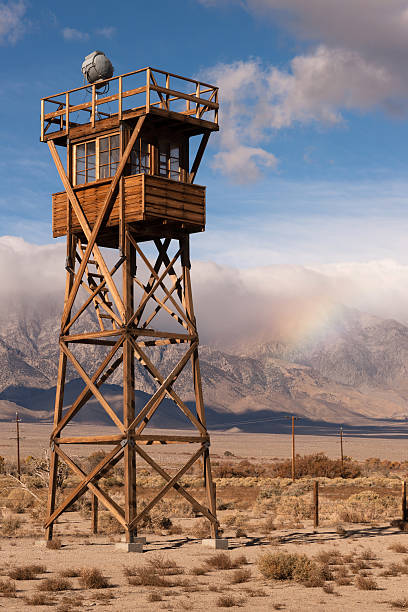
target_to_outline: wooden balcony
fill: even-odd
[[[155,222],[173,227],[180,227],[187,233],[199,232],[205,230],[205,187],[198,185],[174,181],[163,177],[144,174],[124,176],[123,183],[124,216],[126,223],[137,223],[142,232],[145,225],[149,228],[153,227]],[[108,179],[73,188],[89,223],[92,227],[102,206],[112,179]],[[60,192],[52,195],[52,221],[53,237],[65,236],[67,232],[67,192]],[[106,223],[105,235],[114,234],[114,239],[105,241],[107,246],[115,246],[120,214],[119,196],[117,193],[111,213]],[[72,217],[72,232],[81,234],[81,227],[74,211]]]
[[[68,137],[74,139],[93,132],[119,127],[121,121],[135,118],[146,113],[157,119],[168,119],[183,122],[184,128],[192,134],[200,134],[205,130],[218,131],[218,88],[205,83],[153,68],[148,67],[109,79],[97,84],[88,85],[43,98],[41,102],[41,141],[55,140],[57,144],[65,145]],[[101,91],[101,86],[105,87],[105,93]]]

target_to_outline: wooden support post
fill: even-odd
[[[343,478],[344,474],[344,463],[343,444],[343,433],[342,426],[340,426],[340,440],[341,458],[341,475]]]
[[[401,517],[403,521],[407,521],[407,515],[406,494],[406,481],[402,481],[401,492]]]
[[[134,367],[134,351],[130,337],[131,331],[128,327],[126,337],[123,344],[123,420],[125,429],[129,428],[127,432],[127,441],[124,451],[124,475],[125,497],[125,519],[127,524],[131,523],[136,516],[137,512],[136,487],[136,459],[134,441],[135,425],[133,424],[135,417],[135,390]],[[125,324],[128,325],[134,311],[134,287],[132,273],[132,260],[135,256],[135,249],[130,241],[127,233],[125,233],[124,255],[125,259],[123,266],[123,300],[125,308]],[[137,532],[135,528],[125,530],[126,541],[132,543]]]
[[[119,76],[118,91],[118,120],[121,121],[122,119],[122,76]]]
[[[17,453],[17,472],[18,480],[21,480],[21,473],[20,454],[20,435],[19,426],[20,420],[18,415],[18,411],[16,411],[16,433]]]
[[[292,481],[295,481],[295,417],[293,416],[291,417],[292,421]]]
[[[95,494],[92,494],[91,501],[92,506],[91,507],[91,518],[92,520],[91,527],[93,535],[98,533],[98,499]]]
[[[93,129],[95,127],[96,101],[96,87],[94,83],[92,86],[92,97],[91,116],[91,125]]]
[[[319,524],[319,484],[317,480],[313,482],[313,503],[314,511],[313,515],[314,521],[314,528],[317,528]]]

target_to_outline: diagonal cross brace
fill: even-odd
[[[100,461],[97,465],[84,479],[68,496],[53,513],[46,522],[45,527],[47,527],[56,520],[65,509],[82,494],[87,487],[88,483],[97,476],[100,471],[122,450],[122,446],[119,444],[105,457]]]
[[[206,446],[202,445],[183,467],[177,472],[175,476],[171,478],[167,483],[159,492],[143,509],[129,524],[129,529],[133,529],[137,524],[150,510],[174,485],[178,483],[178,480],[182,477],[201,455],[205,452]],[[136,452],[139,452],[137,444],[135,446]]]
[[[208,519],[214,524],[218,525],[218,521],[216,517],[204,506],[200,503],[177,482],[172,484],[173,488],[193,506],[194,509],[198,510]],[[153,460],[141,447],[137,445],[135,450],[144,460],[168,482],[171,480],[171,476],[164,471],[162,467]]]

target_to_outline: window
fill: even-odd
[[[92,141],[82,144],[76,146],[76,185],[87,183],[96,180],[96,141]]]
[[[75,150],[75,184],[79,185],[91,182],[100,179],[107,178],[114,175],[118,166],[120,157],[120,141],[119,134],[115,134],[99,138],[95,140],[76,145]]]
[[[164,142],[159,143],[159,175],[175,180],[180,181],[181,179],[180,156],[180,146]]]
[[[142,140],[138,139],[131,152],[130,159],[130,174],[138,174],[142,173],[146,174],[150,173],[150,148],[149,144]]]
[[[120,159],[119,142],[119,134],[109,136],[98,139],[99,141],[99,178],[107,178],[115,174]]]

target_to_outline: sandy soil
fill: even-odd
[[[387,548],[393,543],[408,543],[408,535],[385,525],[374,527],[354,525],[347,537],[341,537],[331,528],[319,529],[317,533],[309,528],[293,531],[276,531],[272,545],[267,539],[229,538],[230,554],[232,558],[245,554],[252,577],[243,584],[231,584],[233,570],[212,570],[201,576],[190,575],[189,571],[215,553],[204,548],[199,541],[172,536],[149,536],[143,554],[120,552],[107,537],[95,536],[88,538],[63,535],[64,546],[59,550],[49,550],[37,545],[30,539],[3,539],[1,546],[2,575],[11,567],[35,563],[45,564],[48,573],[35,580],[17,581],[17,599],[0,598],[0,606],[7,610],[48,610],[47,606],[32,606],[24,604],[22,597],[35,592],[41,578],[54,575],[66,567],[99,567],[113,586],[105,591],[113,597],[107,602],[96,599],[102,590],[85,590],[79,586],[78,578],[72,578],[73,590],[56,594],[54,607],[65,598],[68,602],[57,610],[71,610],[69,600],[79,596],[82,600],[81,607],[105,610],[130,611],[136,608],[144,610],[221,610],[217,602],[222,595],[231,595],[240,601],[239,609],[244,611],[281,609],[288,611],[346,611],[351,610],[368,611],[393,609],[391,602],[408,596],[407,577],[379,577],[381,569],[377,567],[366,572],[376,578],[378,589],[370,591],[360,591],[355,585],[343,586],[334,585],[334,593],[325,593],[321,587],[309,588],[290,582],[273,582],[264,579],[258,571],[255,560],[265,552],[281,550],[299,552],[312,556],[323,550],[334,549],[339,553],[359,556],[368,546],[377,558],[375,564],[384,565],[400,561],[408,555],[399,554]],[[182,576],[175,576],[186,584],[170,588],[129,586],[123,572],[123,567],[145,563],[158,552],[173,560],[186,571]],[[74,530],[80,521],[76,513],[68,513],[57,527],[61,535]],[[160,592],[163,601],[150,603],[147,599],[152,592]]]
[[[31,523],[29,514],[21,514],[26,537],[0,537],[0,585],[12,568],[34,563],[44,564],[47,571],[36,579],[16,581],[17,598],[0,597],[0,608],[7,610],[56,610],[60,612],[90,608],[124,612],[132,610],[222,610],[219,604],[222,597],[232,596],[236,604],[233,609],[262,611],[266,610],[305,611],[376,611],[396,609],[392,602],[407,600],[403,609],[408,609],[408,572],[392,576],[380,575],[394,563],[408,566],[408,533],[403,533],[389,523],[367,524],[345,524],[346,534],[340,535],[334,527],[320,527],[314,531],[309,520],[302,521],[303,527],[273,530],[268,536],[259,535],[259,530],[246,529],[247,536],[238,538],[235,529],[227,529],[224,535],[228,539],[231,558],[246,555],[249,564],[241,566],[250,570],[250,578],[241,584],[233,584],[234,570],[208,570],[202,575],[193,575],[190,570],[217,553],[204,548],[199,540],[192,536],[147,534],[147,543],[142,554],[121,552],[115,545],[121,535],[90,535],[90,521],[77,512],[67,512],[57,521],[56,534],[64,544],[60,550],[51,550],[36,544],[40,539],[40,529]],[[281,551],[304,553],[310,558],[324,550],[335,549],[339,555],[352,555],[355,560],[361,557],[369,547],[376,558],[367,562],[366,575],[374,577],[377,587],[373,590],[360,590],[354,582],[359,571],[349,570],[351,585],[340,586],[333,582],[325,583],[333,586],[333,593],[324,591],[321,586],[312,588],[288,581],[272,581],[264,579],[257,568],[257,559],[265,553]],[[243,434],[213,432],[212,437],[212,455],[223,459],[226,449],[236,457],[271,460],[291,456],[291,441],[289,436],[268,434]],[[77,578],[70,578],[73,588],[65,592],[47,594],[50,606],[30,606],[24,598],[36,592],[42,579],[57,576],[62,569],[98,567],[112,584],[108,589],[84,589]],[[130,586],[122,568],[148,563],[158,553],[180,565],[182,574],[170,577],[178,582],[178,586],[158,587]],[[345,453],[359,460],[374,457],[401,460],[408,458],[408,447],[403,439],[365,438],[346,438]],[[22,424],[21,456],[39,455],[46,447],[51,425]],[[339,456],[338,440],[332,437],[312,436],[297,436],[297,451],[301,454],[323,451],[333,458]],[[179,463],[185,448],[174,445],[169,447],[150,447],[149,452],[165,466]],[[0,455],[15,459],[15,432],[13,424],[0,423]],[[107,433],[115,429],[90,426],[70,427],[71,434]],[[189,532],[191,519],[180,518],[176,521],[184,534]],[[71,454],[85,455],[95,448],[79,446],[70,449]],[[249,498],[257,495],[257,486],[245,492],[240,488],[239,495]],[[401,544],[407,552],[400,553],[389,548],[394,543]],[[219,491],[221,498],[235,495],[231,486],[229,491]],[[160,601],[149,601],[153,593],[157,593]]]

